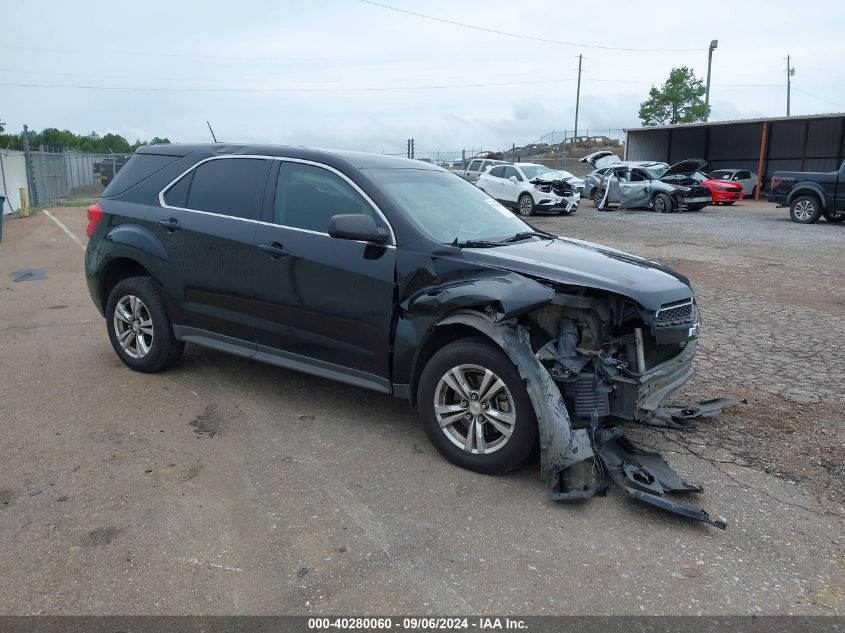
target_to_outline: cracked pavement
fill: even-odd
[[[569,505],[547,502],[536,459],[509,476],[494,478],[460,470],[446,463],[428,444],[408,404],[385,396],[190,346],[180,365],[158,376],[132,373],[116,359],[84,285],[81,249],[43,213],[6,222],[0,253],[0,364],[5,370],[0,386],[0,452],[0,613],[103,614],[281,613],[384,614],[845,614],[845,426],[841,324],[845,311],[841,247],[845,226],[792,224],[785,209],[752,202],[677,216],[636,211],[597,213],[587,201],[574,216],[536,218],[538,228],[621,248],[673,266],[694,280],[704,319],[696,376],[674,400],[697,400],[724,395],[749,400],[687,433],[637,428],[628,433],[638,444],[659,450],[684,478],[703,485],[706,492],[689,500],[730,522],[727,533],[625,499],[617,490],[586,503]],[[84,207],[50,211],[84,241]],[[47,270],[44,281],[12,282],[10,272],[27,267]]]

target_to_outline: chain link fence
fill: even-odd
[[[48,205],[65,197],[73,190],[106,184],[127,160],[121,155],[88,153],[44,147],[27,151],[0,150],[0,195],[7,199],[2,212],[11,213],[20,209],[27,203],[33,206]],[[20,198],[22,191],[26,201]]]

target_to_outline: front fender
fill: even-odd
[[[496,322],[519,316],[550,302],[555,294],[551,287],[519,274],[505,271],[491,271],[490,273],[422,289],[407,299],[402,306],[404,311],[413,315],[426,316],[443,316],[457,309],[475,308],[486,310]]]

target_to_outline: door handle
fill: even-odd
[[[272,259],[278,259],[284,256],[288,255],[288,251],[283,247],[283,245],[277,242],[273,242],[269,244],[259,244],[259,249],[271,255]]]
[[[169,218],[171,219],[163,220],[159,221],[159,225],[171,232],[175,232],[181,228],[180,223],[174,218]]]

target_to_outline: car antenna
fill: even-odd
[[[211,125],[210,126],[210,122],[207,120],[206,122],[212,136],[214,142],[216,143],[218,142],[215,135]]]

